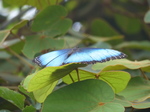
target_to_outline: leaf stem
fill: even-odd
[[[78,69],[76,67],[75,71],[76,69],[77,77],[78,81],[80,81],[80,78]]]
[[[138,69],[140,70],[143,77],[147,80],[149,80],[147,76],[145,74],[141,68]]]
[[[73,78],[69,72],[69,76],[73,83],[75,82]]]

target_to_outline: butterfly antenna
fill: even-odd
[[[80,81],[80,78],[78,68],[74,69],[76,70],[77,76],[78,81]]]

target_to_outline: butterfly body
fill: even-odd
[[[74,48],[72,49],[64,49],[50,52],[39,56],[34,59],[33,62],[34,62],[40,66],[42,67],[53,66],[59,66],[70,63],[76,63],[89,64],[93,64],[97,62],[102,62],[100,63],[115,59],[121,59],[126,57],[126,55],[125,54],[115,50],[111,49],[92,48]]]

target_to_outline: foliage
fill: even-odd
[[[20,12],[17,16],[11,19],[7,19],[8,16],[0,15],[0,94],[0,112],[33,112],[37,111],[44,112],[122,112],[134,112],[135,109],[146,109],[150,108],[150,83],[149,79],[150,71],[150,61],[149,57],[150,53],[150,28],[148,24],[150,21],[150,13],[148,9],[149,0],[112,0],[94,0],[92,1],[88,0],[84,1],[80,0],[70,0],[66,1],[60,0],[22,0],[22,3],[18,0],[2,0],[3,6],[7,9],[12,10],[16,9]],[[77,46],[83,47],[112,48],[123,52],[128,55],[128,59],[113,60],[105,63],[97,63],[93,65],[88,65],[77,63],[72,63],[60,66],[53,67],[39,68],[32,63],[32,59],[36,56],[50,51],[67,48],[72,48]],[[25,15],[35,8],[37,9],[33,18],[20,19]],[[61,87],[62,83],[65,87]],[[128,111],[127,108],[131,109]]]

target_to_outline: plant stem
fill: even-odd
[[[77,68],[75,69],[77,73],[77,78],[79,82],[80,80],[80,78],[78,69]]]
[[[15,56],[19,59],[25,64],[28,65],[32,70],[34,67],[22,57],[15,52],[11,49],[8,47],[7,46],[6,50],[13,54]]]
[[[75,82],[73,78],[69,72],[69,76],[73,83]]]
[[[141,72],[143,77],[147,80],[150,80],[148,78],[142,70],[140,67],[139,69]]]

